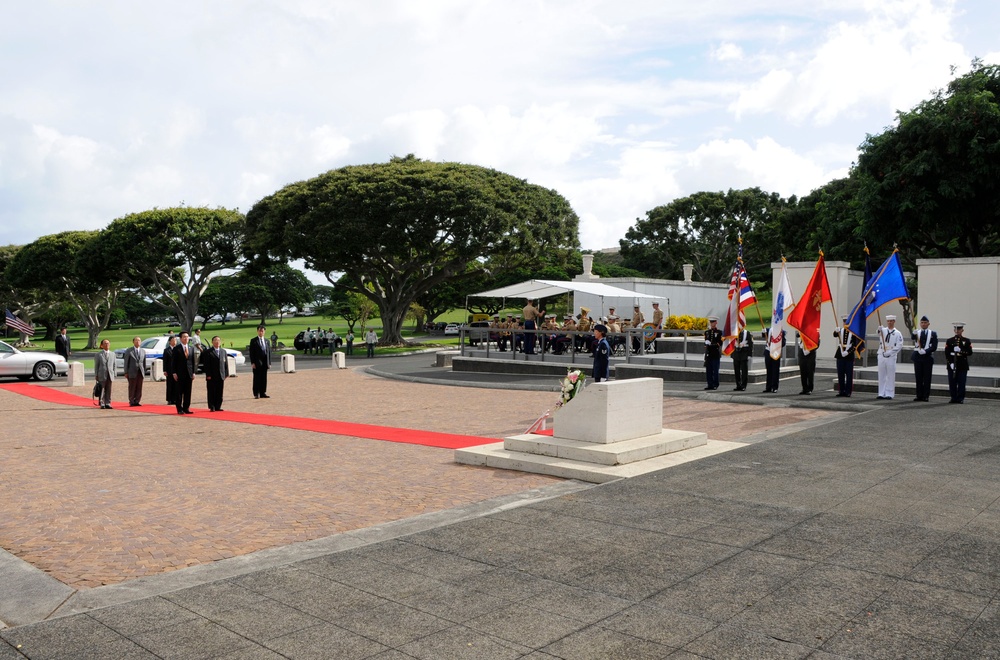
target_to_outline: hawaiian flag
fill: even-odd
[[[723,353],[730,356],[735,349],[739,333],[746,325],[744,309],[757,301],[742,263],[738,260],[732,273],[728,295],[730,302],[723,330]]]
[[[742,270],[742,265],[738,261],[732,274],[728,292],[729,304],[723,328],[723,343],[722,352],[726,355],[731,355],[735,349],[740,330],[745,326],[745,317],[740,304],[741,295],[739,290]]]
[[[803,346],[810,351],[818,349],[820,339],[821,313],[822,303],[833,301],[825,269],[824,256],[821,252],[810,281],[802,296],[788,317],[787,322],[789,326],[798,330],[802,339]]]
[[[28,336],[33,336],[35,333],[34,327],[22,320],[12,314],[9,309],[5,309],[6,324],[10,329],[15,330]]]

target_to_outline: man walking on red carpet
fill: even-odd
[[[254,398],[270,398],[267,394],[267,373],[271,362],[270,351],[265,334],[266,329],[264,325],[259,325],[257,331],[257,337],[251,341],[249,349],[250,358],[253,375],[252,389]]]

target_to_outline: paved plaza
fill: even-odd
[[[209,412],[183,416],[61,407],[0,391],[0,409],[18,430],[2,439],[0,543],[8,553],[0,564],[0,616],[10,627],[0,632],[0,658],[328,658],[955,657],[1000,657],[1000,435],[995,402],[874,405],[800,406],[778,398],[749,405],[697,397],[664,399],[664,425],[750,443],[743,448],[657,473],[600,486],[453,464],[451,450],[212,420]],[[272,376],[271,400],[252,399],[248,374],[228,382],[225,408],[497,437],[521,432],[557,399],[544,378],[472,383],[472,388],[381,379],[356,370],[316,369]],[[414,358],[377,360],[376,368],[414,381],[421,370]],[[159,399],[163,386],[148,382],[146,400]],[[203,382],[196,382],[196,407],[204,400]]]

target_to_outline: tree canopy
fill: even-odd
[[[519,254],[527,257],[578,245],[578,219],[566,199],[557,193],[496,170],[472,165],[423,161],[410,156],[383,163],[345,167],[286,187],[256,203],[247,216],[249,249],[258,254],[305,259],[306,265],[372,300],[378,306],[383,325],[382,343],[402,343],[401,328],[411,303],[440,283],[467,275],[469,262],[496,254]]]
[[[647,211],[646,218],[637,220],[620,242],[624,266],[643,272],[650,276],[677,279],[683,276],[683,263],[692,263],[697,279],[704,281],[728,281],[735,260],[738,237],[742,236],[747,248],[747,267],[752,277],[770,270],[770,262],[781,257],[781,246],[775,234],[779,216],[787,203],[778,194],[765,192],[757,188],[721,192],[699,192]]]
[[[989,66],[975,60],[970,72],[951,81],[948,86],[909,111],[897,113],[897,124],[878,135],[869,135],[862,144],[858,162],[851,175],[859,180],[858,202],[861,208],[861,233],[890,245],[896,241],[914,256],[935,257],[974,257],[997,254],[1000,249],[1000,66]]]
[[[117,299],[122,287],[121,281],[88,259],[88,247],[100,239],[100,231],[69,231],[41,237],[21,249],[14,255],[9,268],[10,283],[19,288],[26,289],[33,287],[44,291],[47,298],[56,301],[68,299],[76,309],[88,332],[87,349],[95,348],[98,335],[110,323]]]
[[[242,262],[246,220],[239,211],[224,209],[179,207],[144,211],[114,220],[102,233],[101,239],[90,245],[89,259],[143,293],[148,298],[174,313],[185,329],[192,329],[201,295],[214,275],[222,270],[235,268]]]

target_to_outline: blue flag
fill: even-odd
[[[894,252],[881,266],[875,274],[869,280],[861,298],[849,316],[847,324],[851,332],[861,337],[865,336],[865,327],[867,318],[883,306],[896,300],[909,298],[908,293],[898,252]]]

